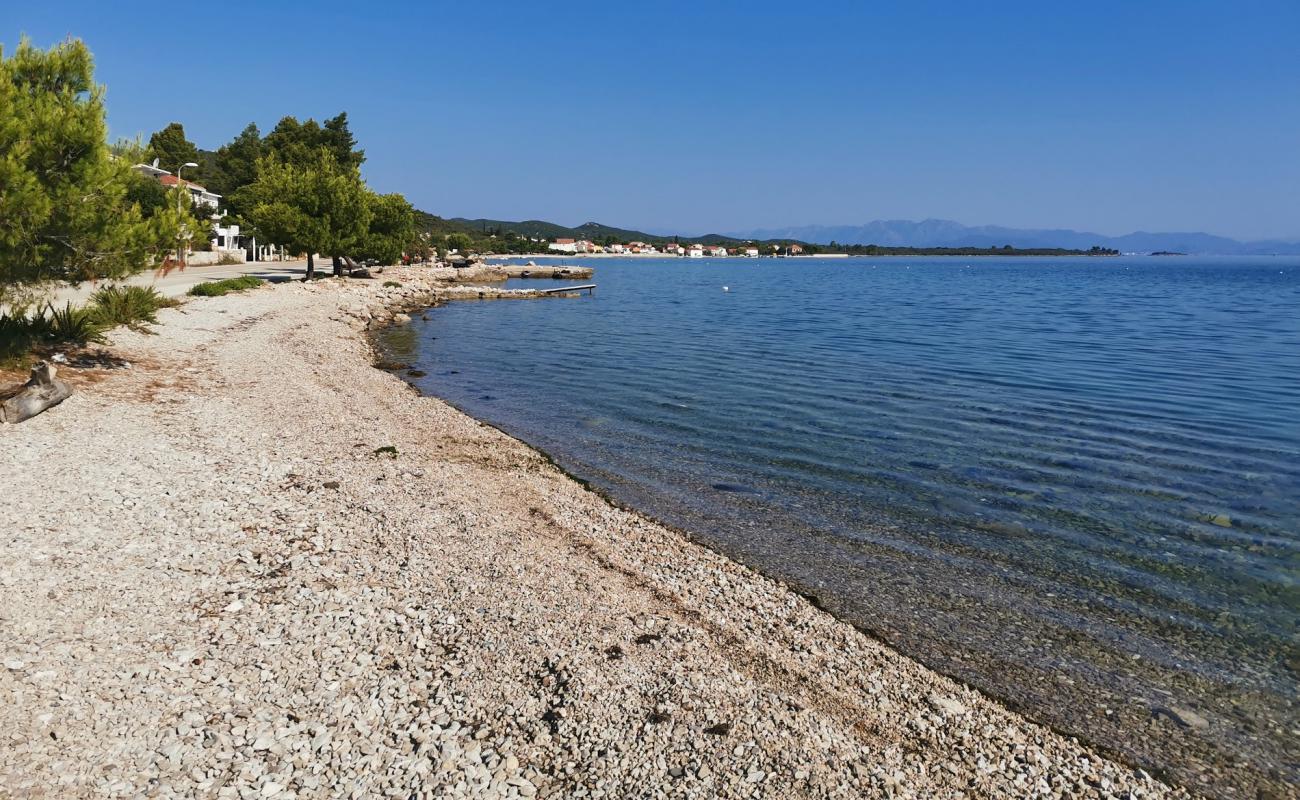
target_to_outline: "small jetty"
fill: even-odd
[[[589,295],[593,294],[597,284],[583,284],[578,285],[546,289],[536,290],[539,294],[552,295],[550,294],[579,293],[585,290]]]
[[[475,277],[479,280],[506,280],[512,278],[551,279],[578,279],[591,278],[594,273],[593,268],[574,265],[498,264],[492,264],[484,266]]]

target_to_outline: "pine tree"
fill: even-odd
[[[197,234],[187,204],[146,219],[128,195],[132,174],[129,162],[111,157],[107,141],[102,87],[93,82],[93,58],[85,44],[70,39],[44,52],[23,39],[11,58],[0,52],[0,208],[0,301],[16,305],[32,301],[53,280],[74,282],[121,277],[140,271],[177,243],[177,236],[185,229]]]
[[[149,158],[158,158],[158,167],[175,174],[181,166],[187,163],[199,163],[199,151],[196,145],[187,139],[183,125],[178,122],[172,122],[161,130],[154,133],[150,138],[146,155]],[[188,173],[188,178],[195,179],[199,177],[197,170]]]
[[[339,164],[328,149],[318,148],[311,159],[293,163],[281,160],[277,155],[263,157],[257,164],[257,180],[237,193],[237,200],[260,235],[295,252],[306,252],[308,256],[307,281],[314,277],[314,253],[336,256],[345,255],[360,246],[368,232],[371,215],[368,198],[369,193],[362,182],[357,167]]]

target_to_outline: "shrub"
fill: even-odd
[[[14,365],[25,357],[35,343],[32,330],[27,317],[21,314],[14,314],[0,313],[0,363],[7,366]]]
[[[228,293],[254,288],[266,282],[262,279],[252,276],[243,276],[235,278],[231,278],[218,281],[206,282],[195,285],[189,291],[189,295],[209,297],[222,296]]]
[[[159,308],[178,306],[178,301],[163,296],[152,287],[132,286],[105,286],[92,295],[90,308],[102,325],[107,328],[119,325],[125,325],[135,330],[143,330],[143,324],[157,324],[156,314]]]
[[[87,307],[77,308],[69,302],[62,310],[56,309],[51,305],[47,305],[48,327],[44,332],[46,339],[52,343],[68,343],[82,345],[93,342],[104,343],[104,328],[93,309]],[[42,322],[46,321],[42,314]]]
[[[382,286],[386,288],[399,288],[403,285],[400,282],[392,280],[387,280],[383,282]]]
[[[21,313],[0,313],[0,363],[8,367],[21,366],[35,348],[71,344],[104,343],[104,326],[92,308],[77,308],[68,303],[62,311],[48,304],[44,310],[28,315]]]

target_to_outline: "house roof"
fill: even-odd
[[[571,238],[557,238],[555,241],[556,244],[570,244],[575,243],[575,240]]]
[[[166,186],[173,186],[177,185],[179,179],[175,175],[167,174],[157,177],[160,183]],[[201,185],[188,181],[180,180],[186,187],[195,190],[206,193],[209,191]]]

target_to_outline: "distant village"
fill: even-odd
[[[720,245],[684,244],[673,242],[654,244],[638,241],[600,245],[588,240],[577,240],[569,238],[558,238],[548,243],[548,250],[560,253],[589,254],[661,255],[694,258],[715,257],[742,257],[757,258],[761,255],[759,247],[751,245],[728,247]],[[770,255],[799,255],[803,253],[803,246],[796,244],[786,246],[770,245]]]

